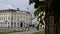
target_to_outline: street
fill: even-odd
[[[36,28],[32,27],[31,28],[30,26],[29,31],[21,32],[9,33],[12,34],[30,34],[34,32],[37,32]]]

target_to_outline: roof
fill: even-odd
[[[5,10],[0,10],[0,12],[6,12],[4,11],[8,12],[6,11],[13,12],[18,12],[16,11],[23,12],[27,12],[25,13],[30,14],[30,12],[26,11],[19,10],[13,9],[3,9]]]

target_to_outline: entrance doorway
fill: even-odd
[[[21,27],[23,27],[23,23],[21,21],[20,26]]]

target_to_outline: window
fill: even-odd
[[[17,20],[19,20],[19,16],[17,16]]]
[[[16,15],[16,14],[15,13],[15,15]]]
[[[22,16],[21,17],[22,19]]]
[[[12,15],[11,20],[13,20],[13,16]]]
[[[5,21],[5,16],[4,19]]]
[[[10,20],[10,17],[8,17],[8,20]]]
[[[24,18],[25,20],[25,15]]]

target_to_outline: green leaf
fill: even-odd
[[[30,4],[33,3],[35,3],[34,8],[36,8],[35,13],[34,11],[34,16],[35,16],[39,17],[37,19],[42,25],[43,23],[42,15],[43,17],[44,15],[44,13],[46,10],[45,2],[44,1],[34,0],[29,0]],[[39,20],[40,18],[40,22]],[[41,12],[42,12],[42,13],[41,14]],[[40,14],[40,15],[39,16],[39,14]]]

